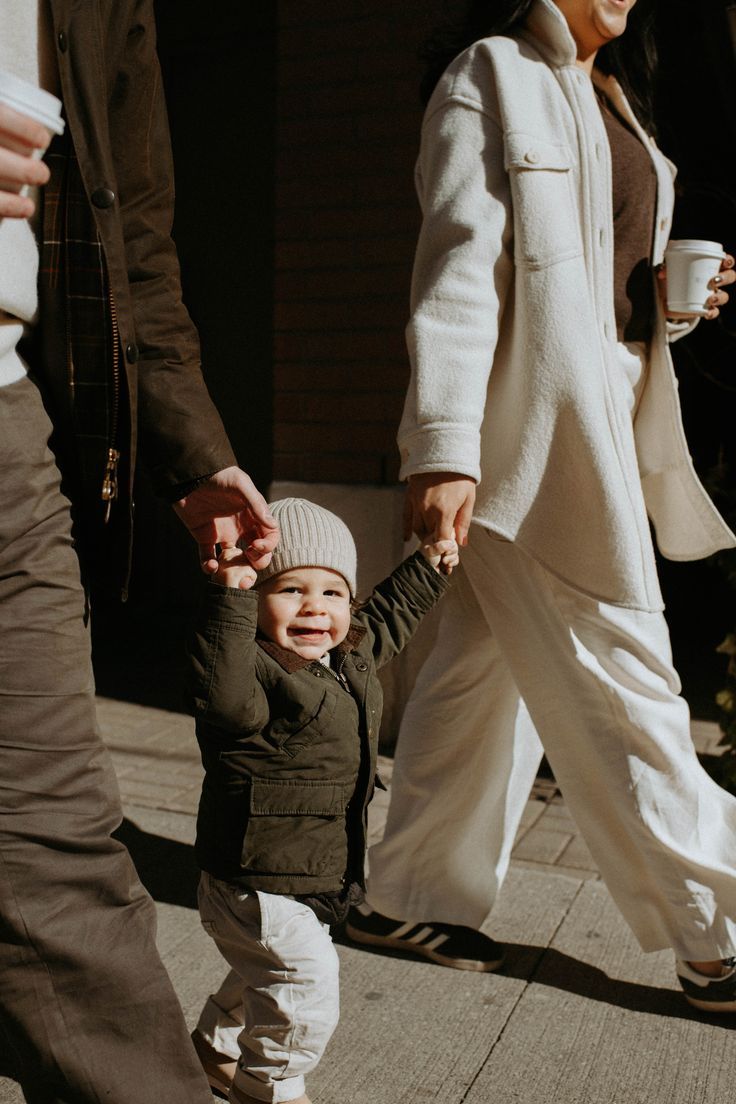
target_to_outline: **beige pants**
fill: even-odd
[[[203,872],[200,883],[199,905],[202,924],[232,968],[217,992],[206,1001],[197,1028],[216,1050],[240,1061],[233,1084],[247,1095],[271,1104],[297,1099],[305,1093],[305,1076],[316,1067],[339,1019],[339,961],[328,930],[309,907],[287,896],[244,890]]]
[[[157,1104],[170,1099],[180,1104],[206,1104],[212,1097],[189,1040],[181,1010],[155,947],[155,910],[122,843],[110,836],[123,817],[111,759],[97,732],[89,635],[85,625],[85,599],[72,542],[69,501],[60,493],[60,476],[47,443],[51,428],[34,382],[25,377],[0,389],[0,981],[0,1075],[14,1075],[33,1104],[74,1100],[75,1104]]]

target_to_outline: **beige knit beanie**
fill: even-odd
[[[280,527],[280,540],[269,565],[258,573],[258,584],[270,577],[290,569],[309,566],[327,568],[340,572],[349,586],[351,597],[355,598],[357,557],[355,543],[349,529],[341,519],[329,511],[305,499],[287,498],[269,504],[269,509]]]

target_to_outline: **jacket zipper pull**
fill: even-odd
[[[119,451],[111,447],[108,449],[107,460],[103,479],[101,495],[103,501],[106,502],[106,508],[104,521],[108,524],[110,516],[112,503],[117,497],[118,491],[117,467],[121,455]]]

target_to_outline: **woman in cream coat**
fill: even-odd
[[[602,98],[634,141],[652,179],[653,231],[642,249],[653,271],[662,261],[672,219],[674,170],[648,137],[612,73],[611,48],[629,45],[646,0],[620,43],[636,0],[533,0],[482,5],[495,32],[460,54],[443,74],[428,105],[416,175],[424,219],[416,258],[408,339],[412,372],[399,438],[412,529],[465,539],[472,518],[460,575],[442,610],[437,643],[420,674],[400,732],[386,836],[370,853],[369,902],[351,915],[348,931],[359,942],[402,947],[460,969],[495,969],[503,949],[480,932],[508,867],[514,835],[544,747],[565,797],[614,898],[645,950],[673,947],[687,998],[710,1009],[736,1010],[736,972],[728,960],[736,951],[736,801],[707,778],[692,751],[688,711],[673,669],[648,520],[664,556],[694,560],[736,543],[696,478],[685,442],[668,342],[691,328],[695,320],[667,320],[659,295],[650,294],[647,341],[620,341],[617,330],[611,145],[600,104]],[[713,285],[709,315],[715,316],[734,277],[730,256]]]

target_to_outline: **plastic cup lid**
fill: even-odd
[[[54,134],[62,134],[66,126],[61,116],[62,102],[54,95],[10,73],[0,70],[0,99],[10,107],[40,123]]]
[[[680,239],[668,241],[665,252],[675,251],[692,252],[696,251],[715,256],[725,256],[725,252],[721,243],[706,240],[694,239]]]

